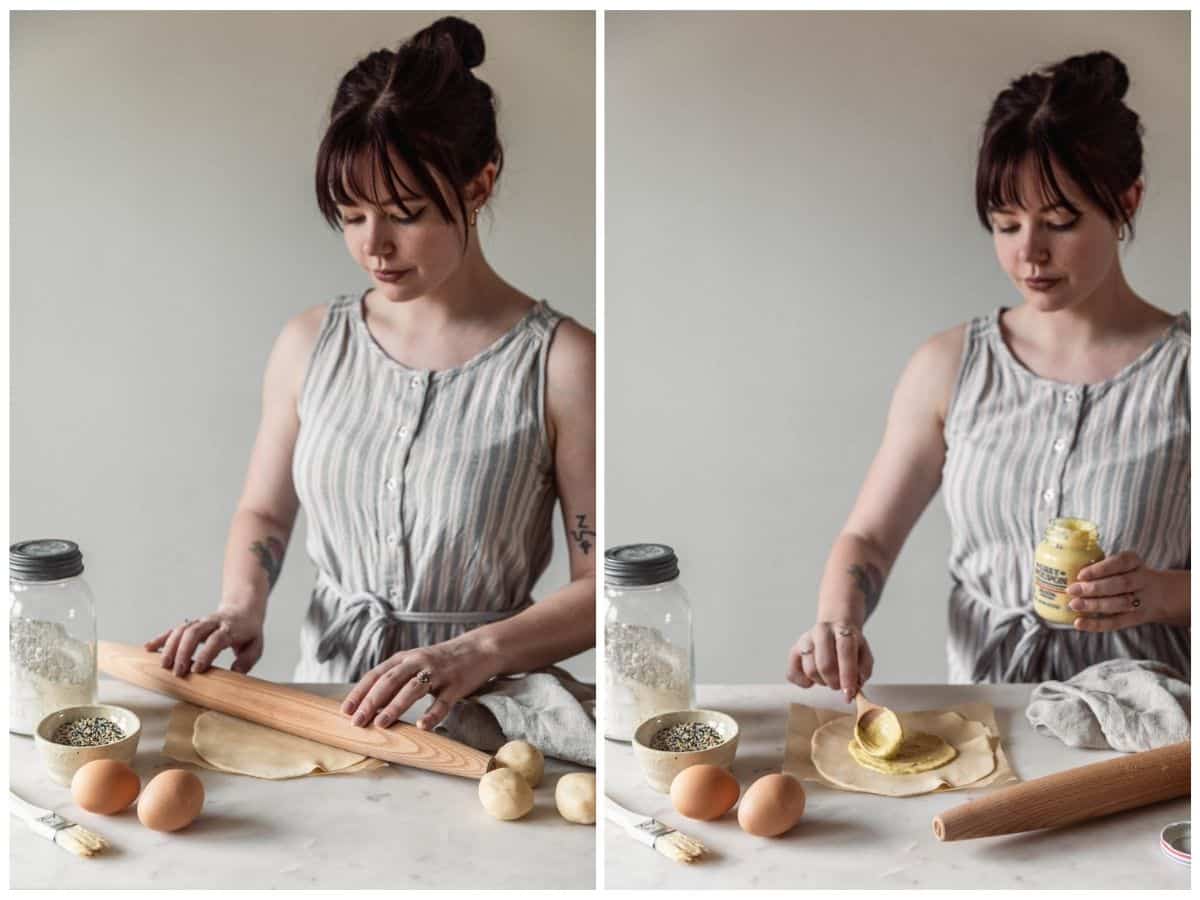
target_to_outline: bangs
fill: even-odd
[[[1042,206],[1061,206],[1077,216],[1081,211],[1067,197],[1055,175],[1053,162],[1055,157],[1049,142],[1034,135],[1031,140],[1011,129],[1008,134],[997,134],[981,148],[976,184],[976,202],[979,219],[986,230],[991,230],[990,212],[1000,209],[1027,209]],[[1031,165],[1036,180],[1038,197],[1028,198],[1022,196],[1020,183],[1024,168],[1027,164]]]
[[[352,117],[343,117],[329,128],[318,151],[315,184],[320,212],[330,226],[339,229],[343,226],[337,206],[356,206],[365,203],[378,207],[395,204],[408,217],[414,213],[407,203],[418,197],[428,197],[433,201],[447,222],[453,219],[450,209],[427,164],[419,158],[405,140],[387,140],[384,127],[374,127],[370,119],[353,121]],[[387,193],[377,197],[373,184],[363,182],[363,175],[375,174]],[[417,184],[411,184],[402,177],[396,166],[396,156],[407,167]]]

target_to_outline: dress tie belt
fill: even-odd
[[[1057,630],[1068,630],[1068,626],[1060,629],[1040,617],[1032,607],[1004,608],[985,603],[994,616],[991,624],[991,633],[979,653],[972,671],[971,679],[973,683],[982,683],[993,670],[1001,648],[1019,625],[1025,628],[1015,647],[1011,659],[1003,671],[1001,682],[1028,682],[1041,680],[1040,672],[1047,671],[1041,664],[1048,654],[1053,654],[1056,645],[1052,633]]]
[[[354,647],[349,664],[352,677],[357,678],[395,653],[411,647],[404,646],[402,626],[408,624],[431,624],[478,625],[507,619],[527,608],[530,602],[513,609],[500,611],[399,611],[384,599],[370,592],[356,592],[348,596],[339,605],[338,614],[328,626],[317,647],[317,661],[324,662],[350,647]]]

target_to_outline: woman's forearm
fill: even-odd
[[[220,606],[226,607],[249,611],[264,617],[269,593],[278,578],[292,528],[249,509],[240,509],[234,514],[227,542],[224,562]]]
[[[492,660],[492,667],[498,675],[530,671],[550,665],[595,646],[596,579],[593,573],[577,579],[520,613],[508,619],[480,627],[462,636],[461,640],[471,643]]]
[[[866,537],[852,532],[842,532],[835,541],[829,555],[819,589],[817,620],[821,622],[849,622],[861,628],[878,603],[886,576],[892,562],[878,546]]]

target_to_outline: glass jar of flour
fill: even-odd
[[[84,565],[78,545],[68,540],[50,539],[19,542],[10,546],[10,733],[31,734],[39,721],[53,711],[67,706],[96,704],[97,695],[97,628],[92,592],[82,576]]]
[[[662,544],[631,544],[608,549],[605,554],[605,638],[604,667],[607,703],[604,727],[607,739],[629,742],[637,726],[652,715],[691,708],[694,704],[694,662],[691,606],[679,577],[678,560],[672,548]]]

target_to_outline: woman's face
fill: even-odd
[[[1054,171],[1056,180],[1076,212],[1045,199],[1034,165],[1028,161],[1019,169],[1018,186],[1024,207],[1003,207],[990,212],[995,250],[1001,266],[1026,301],[1039,310],[1052,311],[1074,307],[1086,302],[1117,273],[1118,224],[1110,220],[1056,164]],[[1135,206],[1141,190],[1139,183],[1126,196]]]
[[[346,246],[353,259],[370,274],[375,291],[390,301],[401,302],[432,293],[449,280],[462,264],[466,251],[463,240],[463,225],[454,200],[449,203],[454,219],[447,223],[432,198],[420,195],[401,194],[408,213],[392,200],[383,174],[363,160],[355,182],[369,186],[369,199],[356,197],[353,205],[338,205]],[[409,168],[397,159],[392,159],[396,173],[405,184],[414,185],[418,182]],[[444,181],[435,173],[440,188],[447,189]],[[453,191],[447,191],[447,198],[453,198]]]

